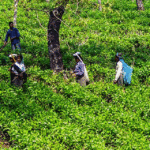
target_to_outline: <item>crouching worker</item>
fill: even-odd
[[[124,83],[126,86],[130,84],[131,84],[131,78],[133,69],[125,63],[122,57],[122,53],[117,53],[115,57],[115,61],[117,62],[116,69],[116,74],[114,82],[114,84],[118,83],[116,84],[123,86]]]
[[[9,69],[11,72],[11,84],[14,84],[16,86],[22,86],[24,82],[25,83],[27,80],[27,74],[25,72],[25,66],[23,62],[22,64],[22,60],[23,58],[21,54],[20,53],[17,57],[16,62],[12,64],[11,68]]]
[[[85,65],[83,62],[81,55],[80,57],[80,52],[75,52],[77,53],[73,54],[74,58],[75,58],[76,64],[74,72],[74,76],[76,77],[78,83],[82,86],[86,86],[89,82],[89,78],[86,70]]]

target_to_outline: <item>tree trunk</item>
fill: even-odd
[[[100,11],[102,11],[101,0],[98,0],[99,8]]]
[[[59,30],[61,22],[61,19],[64,12],[64,8],[65,7],[61,6],[57,8],[56,8],[52,11],[50,13],[50,18],[48,26],[48,46],[49,52],[50,64],[50,68],[55,71],[58,72],[62,70],[63,70],[63,65],[62,56],[60,52],[59,34]]]
[[[49,3],[50,0],[47,0],[45,1]]]
[[[16,28],[17,24],[16,20],[17,18],[17,8],[19,0],[14,0],[14,19],[13,24]]]
[[[136,0],[137,5],[137,9],[140,10],[144,10],[144,6],[143,5],[142,0]]]

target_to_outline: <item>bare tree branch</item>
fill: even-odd
[[[42,25],[38,17],[38,13],[37,16],[37,21],[38,21],[40,26],[46,31],[48,30],[44,27]]]
[[[78,7],[79,3],[78,0],[77,1],[77,6],[76,13],[78,11]]]
[[[17,21],[16,23],[17,15],[17,8],[19,0],[14,0],[14,19],[13,23],[16,28],[17,25]]]
[[[102,11],[101,0],[98,0],[99,6],[99,10]]]

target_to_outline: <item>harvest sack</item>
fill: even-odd
[[[77,81],[81,86],[86,86],[86,80],[84,75],[83,78],[82,76],[79,80],[78,78]]]
[[[88,73],[85,66],[84,67],[84,77],[87,83],[88,81],[89,83],[89,78]]]
[[[125,63],[123,59],[121,57],[120,60],[122,62],[123,66],[122,72],[123,76],[124,84],[131,84],[131,78],[133,69]]]

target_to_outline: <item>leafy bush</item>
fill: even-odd
[[[136,11],[136,3],[129,0],[122,1],[116,0],[102,1],[103,12],[98,11],[98,5],[94,0],[86,1],[69,1],[62,19],[60,31],[60,47],[63,58],[64,68],[69,79],[63,79],[63,71],[57,74],[49,69],[49,60],[47,44],[47,27],[49,19],[49,14],[45,12],[58,6],[58,1],[51,1],[48,3],[44,0],[34,0],[25,1],[19,1],[17,19],[17,26],[21,35],[21,47],[25,64],[27,68],[28,80],[21,89],[17,88],[10,85],[10,74],[8,71],[10,64],[8,56],[12,52],[9,43],[0,54],[0,131],[7,132],[10,137],[10,149],[84,149],[149,149],[150,129],[149,119],[150,117],[149,105],[150,93],[150,62],[149,64],[150,57],[149,52],[150,48],[149,43],[149,22],[147,21],[150,16],[149,11],[150,2],[144,1],[145,12]],[[130,86],[126,87],[120,87],[112,83],[115,77],[115,66],[114,57],[117,52],[122,52],[125,62],[133,68],[132,82]],[[75,64],[72,54],[77,51],[81,52],[89,74],[90,80],[90,85],[81,88],[68,71],[73,68]],[[3,45],[3,41],[8,28],[8,22],[13,19],[14,6],[12,0],[1,0],[0,7],[1,14],[0,19],[1,28],[0,45]],[[40,21],[43,27],[40,26],[37,17],[37,13]]]

